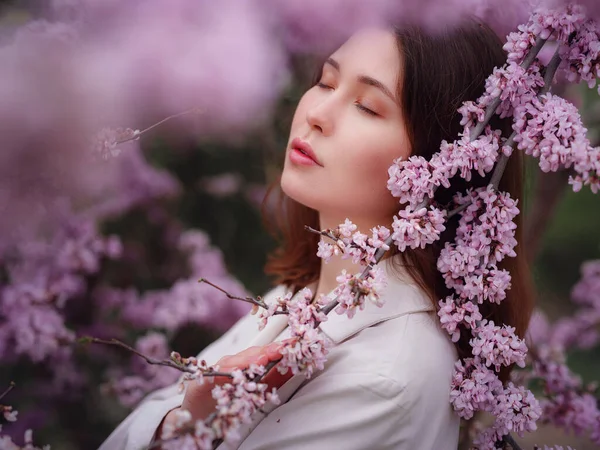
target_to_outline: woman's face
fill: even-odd
[[[319,83],[307,91],[302,97],[294,114],[281,182],[282,189],[290,197],[302,204],[319,211],[322,221],[350,219],[360,225],[390,224],[392,216],[399,208],[398,200],[393,198],[387,188],[388,170],[395,158],[407,158],[411,152],[397,93],[398,82],[401,71],[401,61],[395,37],[392,32],[385,30],[366,30],[355,34],[330,57],[324,65]],[[296,148],[307,151],[306,143],[314,154],[315,163]]]

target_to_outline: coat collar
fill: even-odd
[[[399,264],[393,265],[391,257],[380,262],[377,266],[384,270],[387,280],[387,285],[382,294],[383,305],[379,307],[371,302],[367,303],[362,311],[357,311],[353,318],[349,319],[345,314],[340,315],[333,311],[328,315],[328,320],[320,324],[320,328],[336,345],[364,329],[388,320],[412,313],[434,311],[435,309],[431,301],[418,285],[414,283],[408,274]]]
[[[366,303],[364,310],[358,310],[351,320],[345,315],[340,315],[333,311],[328,315],[328,320],[320,324],[320,328],[336,345],[364,329],[384,321],[412,313],[435,311],[434,306],[425,293],[414,282],[405,270],[398,264],[394,265],[391,257],[380,262],[377,266],[384,270],[387,280],[387,286],[382,294],[383,306],[379,307],[372,303]],[[287,329],[287,316],[279,315],[270,318],[266,326],[252,341],[249,345],[265,345],[278,338],[282,339],[288,337]],[[278,286],[272,293],[271,299],[283,295],[288,291],[282,286]],[[314,289],[317,283],[307,287]],[[335,297],[331,292],[330,295],[331,299]],[[283,332],[283,336],[278,336]]]

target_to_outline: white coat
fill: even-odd
[[[449,402],[450,384],[457,353],[446,332],[440,328],[433,306],[422,290],[392,270],[388,259],[379,263],[388,274],[388,285],[383,293],[384,307],[369,304],[351,319],[331,312],[327,321],[320,325],[321,329],[333,342],[325,368],[308,380],[302,375],[293,376],[279,390],[280,406],[271,408],[269,414],[258,413],[252,424],[241,431],[242,441],[235,448],[241,450],[305,449],[318,450],[342,449],[347,450],[381,449],[410,450],[456,450],[460,423]],[[123,421],[98,450],[138,450],[148,445],[166,413],[181,404],[183,397],[174,385],[152,393]],[[200,353],[198,357],[213,365],[223,356],[237,353],[250,346],[261,345],[288,337],[285,316],[274,316],[262,331],[258,332],[256,316],[248,315],[237,322],[230,330]],[[264,297],[267,303],[287,291],[279,285]]]

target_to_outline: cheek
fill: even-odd
[[[398,201],[391,194],[387,187],[387,182],[389,177],[388,170],[396,158],[406,159],[409,152],[405,143],[405,136],[394,133],[390,139],[383,142],[372,142],[372,146],[362,146],[351,153],[352,157],[347,158],[346,162],[338,173],[339,177],[346,180],[342,182],[347,188],[351,196],[357,200],[365,210],[370,210],[376,215],[386,216],[394,214],[398,208]]]
[[[399,157],[406,159],[408,153],[405,149],[403,136],[393,136],[393,138],[379,143],[374,140],[371,140],[372,145],[366,146],[362,146],[354,152],[353,158],[348,158],[347,163],[352,166],[352,171],[356,178],[360,179],[362,184],[366,184],[372,190],[376,190],[380,192],[387,189],[388,171],[394,160]]]

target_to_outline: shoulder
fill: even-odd
[[[414,396],[432,389],[447,400],[455,362],[458,356],[453,344],[438,324],[435,312],[420,312],[407,314],[384,321],[364,329],[331,350],[325,372],[332,376],[344,373],[361,378],[373,390],[383,396],[388,397],[404,392]]]

